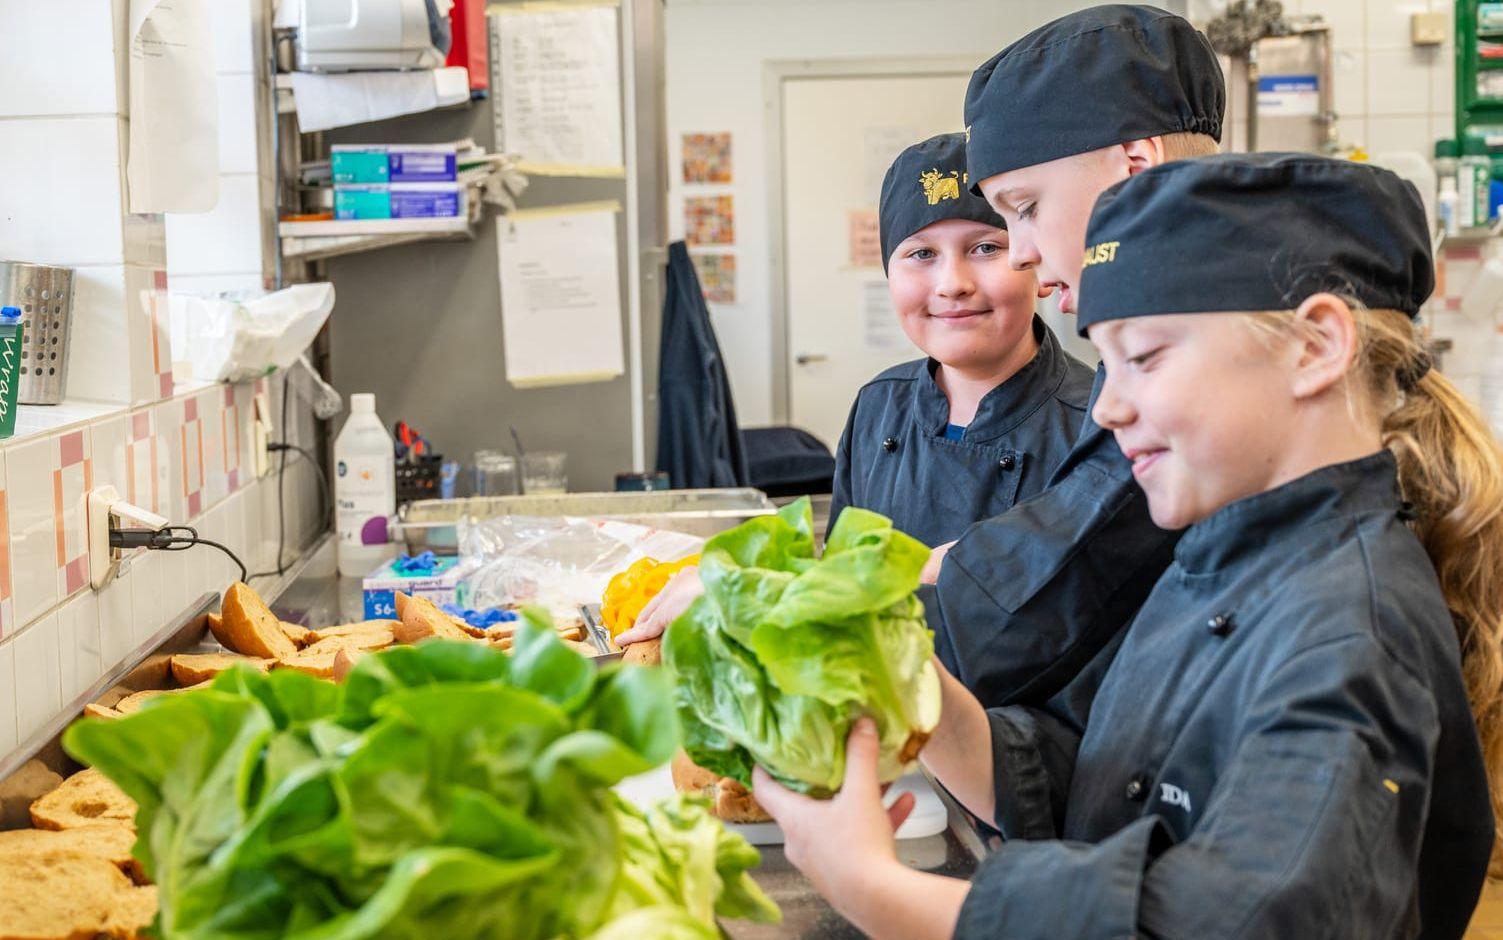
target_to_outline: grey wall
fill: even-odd
[[[570,484],[572,490],[612,489],[614,473],[632,469],[629,382],[625,376],[609,382],[522,391],[505,382],[494,210],[489,210],[475,241],[418,243],[329,260],[326,271],[338,294],[330,332],[331,383],[342,393],[375,392],[379,414],[389,425],[402,418],[417,427],[448,457],[467,463],[476,448],[511,447],[508,425],[516,427],[528,449],[568,452]],[[488,99],[458,111],[437,112],[330,132],[328,142],[440,142],[469,137],[488,149],[493,149],[493,116]],[[553,179],[534,177],[520,204],[524,207],[612,199],[625,203],[625,183],[619,180]],[[618,215],[622,286],[622,333],[627,338],[626,215]],[[656,350],[658,317],[644,308],[644,344]],[[559,323],[559,342],[569,342],[569,324]]]

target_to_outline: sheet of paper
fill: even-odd
[[[893,160],[906,148],[920,140],[918,132],[913,126],[879,126],[866,128],[864,132],[864,181],[864,189],[873,204],[878,202],[884,177]]]
[[[613,1],[597,4],[521,3],[492,7],[493,61],[497,148],[520,158],[522,172],[536,175],[623,176],[624,168],[618,10]]]
[[[891,298],[885,278],[872,278],[862,282],[860,296],[863,343],[868,350],[897,351],[911,348],[911,343],[901,328]]]
[[[130,0],[128,89],[130,116],[127,174],[129,208],[132,213],[205,212],[214,208],[218,199],[218,96],[207,0]]]
[[[304,133],[379,120],[405,114],[422,112],[468,100],[468,70],[458,66],[431,70],[337,73],[292,72],[292,80],[299,127]]]
[[[621,210],[617,203],[595,203],[535,210],[522,210],[497,218],[505,370],[508,381],[519,388],[609,380],[624,373],[616,214]]]

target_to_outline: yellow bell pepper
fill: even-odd
[[[602,598],[601,618],[613,638],[632,627],[644,608],[666,585],[669,579],[680,570],[699,564],[698,554],[671,562],[660,562],[651,558],[642,558],[611,578]]]

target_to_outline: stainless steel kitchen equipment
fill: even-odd
[[[749,488],[731,488],[648,492],[552,494],[414,501],[399,510],[392,537],[403,540],[410,555],[429,550],[442,554],[456,554],[458,523],[501,516],[572,517],[607,519],[706,537],[722,532],[752,517],[776,513],[776,507],[761,491]]]
[[[22,309],[23,337],[18,401],[22,404],[47,405],[62,403],[65,391],[73,294],[73,268],[14,261],[0,261],[0,306],[13,306]]]

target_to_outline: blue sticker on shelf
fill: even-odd
[[[1320,96],[1319,77],[1314,74],[1290,74],[1286,75],[1264,75],[1259,78],[1257,104],[1260,117],[1314,116],[1320,113]]]

